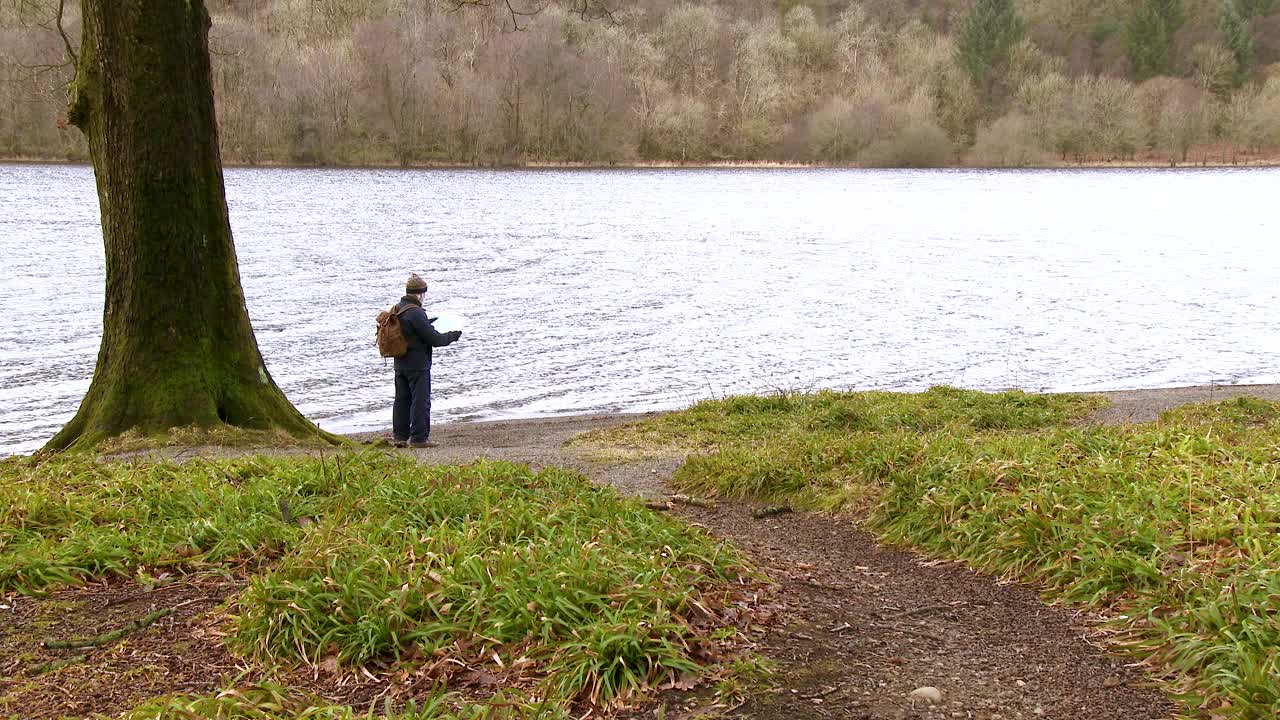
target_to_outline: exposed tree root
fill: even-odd
[[[87,638],[68,640],[47,639],[41,644],[47,649],[78,649],[96,647],[116,641],[133,632],[146,628],[160,619],[172,614],[173,610],[167,609],[158,610],[140,619],[134,621],[118,629],[93,638]]]
[[[71,657],[57,660],[45,663],[37,666],[31,670],[31,676],[39,676],[50,673],[68,666],[83,662],[87,659],[87,655],[79,655]]]

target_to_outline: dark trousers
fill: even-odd
[[[395,398],[393,408],[393,435],[397,441],[426,441],[429,437],[430,429],[431,381],[430,368],[416,370],[395,369]]]

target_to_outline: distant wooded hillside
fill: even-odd
[[[515,0],[207,0],[214,17],[211,40],[224,161],[239,163],[381,164],[677,161],[787,161],[891,166],[1022,165],[1096,161],[1230,161],[1280,150],[1280,0],[867,0],[677,2],[669,0],[564,0],[547,4]],[[55,24],[58,0],[0,0],[0,157],[85,158],[83,138],[63,125],[66,48]],[[62,23],[73,44],[79,38],[78,14],[70,1]]]

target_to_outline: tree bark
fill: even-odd
[[[67,118],[86,135],[96,179],[105,249],[106,287],[102,342],[92,383],[74,419],[47,444],[52,449],[89,445],[131,429],[153,435],[175,427],[228,425],[256,429],[278,429],[297,436],[328,436],[303,417],[276,386],[265,367],[248,319],[228,217],[217,137],[207,37],[211,21],[202,0],[83,0],[82,42]]]

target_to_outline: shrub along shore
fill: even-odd
[[[1072,422],[1106,401],[1095,396],[995,394],[936,388],[921,394],[862,393],[740,397],[701,403],[688,410],[596,433],[580,442],[638,452],[679,451],[690,453],[673,482],[688,493],[850,513],[885,540],[917,547],[928,554],[962,561],[997,576],[1039,585],[1049,599],[1088,607],[1106,614],[1113,647],[1145,659],[1189,711],[1224,717],[1272,718],[1280,712],[1280,404],[1245,398],[1169,411],[1155,423],[1112,426],[1088,425]]]

